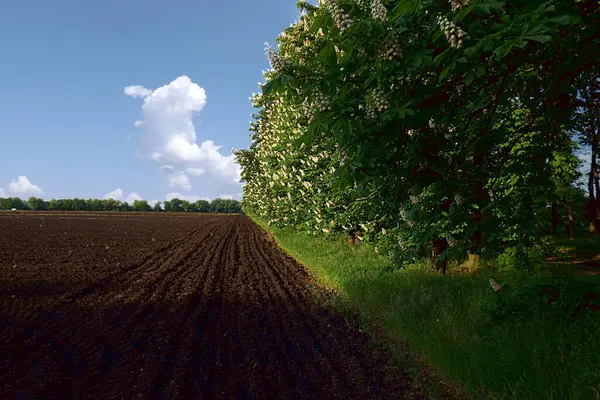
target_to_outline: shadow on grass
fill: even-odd
[[[420,353],[425,361],[439,370],[441,375],[460,385],[474,397],[486,397],[486,392],[494,398],[596,398],[600,391],[600,343],[597,339],[600,332],[600,312],[585,308],[574,317],[571,312],[583,303],[598,305],[600,276],[554,276],[548,273],[522,277],[481,272],[443,276],[432,274],[424,265],[393,272],[383,272],[388,262],[369,248],[350,248],[344,240],[316,238],[288,229],[270,229],[280,245],[317,275],[317,279],[338,292],[336,307],[353,309],[359,314],[365,328],[375,335],[377,327],[383,328],[386,337],[399,340],[389,348],[398,360],[406,359],[401,343],[405,342]],[[491,288],[487,278],[493,277],[503,286],[497,293]],[[548,290],[559,290],[558,299],[549,304]],[[592,299],[588,292],[594,292],[596,297]]]

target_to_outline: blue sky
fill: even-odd
[[[0,81],[0,194],[27,198],[34,194],[45,198],[98,197],[110,196],[130,200],[139,197],[150,200],[164,200],[175,193],[190,197],[241,196],[241,185],[235,182],[238,170],[231,158],[231,148],[246,148],[250,143],[248,125],[253,109],[248,99],[262,80],[262,71],[270,68],[264,52],[264,42],[274,43],[281,30],[295,21],[299,14],[294,0],[224,1],[180,0],[115,0],[93,1],[67,0],[20,0],[4,2],[0,16]]]

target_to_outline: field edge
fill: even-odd
[[[267,222],[254,215],[247,214],[245,215],[262,229],[273,244],[303,267],[315,282],[315,298],[324,306],[336,313],[342,314],[350,324],[355,324],[372,339],[373,343],[387,353],[395,367],[406,371],[411,377],[415,386],[424,395],[431,399],[468,399],[472,397],[456,383],[441,375],[437,367],[428,363],[401,337],[384,327],[379,316],[362,309],[359,304],[347,295],[337,280],[324,269],[310,262],[298,252],[291,249],[282,241],[278,230],[268,226]],[[487,395],[481,398],[489,398]]]

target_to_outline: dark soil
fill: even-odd
[[[418,397],[407,374],[393,368],[388,358],[353,326],[324,308],[314,299],[314,286],[303,268],[268,242],[263,232],[245,216],[109,213],[0,213],[0,398],[213,398],[222,399],[243,398],[390,399]]]

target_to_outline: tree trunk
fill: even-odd
[[[592,173],[594,181],[595,193],[594,219],[594,223],[595,233],[600,234],[600,178],[598,168],[598,143],[597,140],[594,144],[592,151]]]
[[[571,202],[568,199],[566,203],[567,217],[566,230],[567,234],[567,238],[570,240],[575,240],[574,231],[574,218],[572,206]]]
[[[479,206],[472,215],[472,224],[476,226],[476,228],[471,238],[472,245],[469,251],[469,261],[473,267],[474,265],[479,262],[480,254],[483,244],[483,237],[481,229],[479,226],[483,216],[481,210],[485,196],[484,182],[482,178],[478,178],[475,184],[475,193],[474,202]],[[484,159],[484,153],[480,150],[476,150],[474,156],[473,163],[476,170],[480,173],[479,169],[483,167]]]
[[[448,244],[445,238],[440,238],[442,239],[437,239],[432,241],[431,246],[432,244],[432,260],[434,260],[435,266],[437,271],[442,273],[444,275],[446,274],[447,266],[447,257],[441,260],[436,260],[438,256],[448,249]]]
[[[552,233],[554,236],[557,232],[558,218],[557,205],[556,200],[552,200],[551,206],[552,208],[552,218],[551,227]]]
[[[590,217],[589,230],[590,233],[599,233],[600,227],[600,212],[598,198],[600,194],[600,185],[598,181],[597,154],[597,149],[598,145],[596,141],[592,141],[591,146],[591,159],[588,183],[589,209],[589,219]]]

